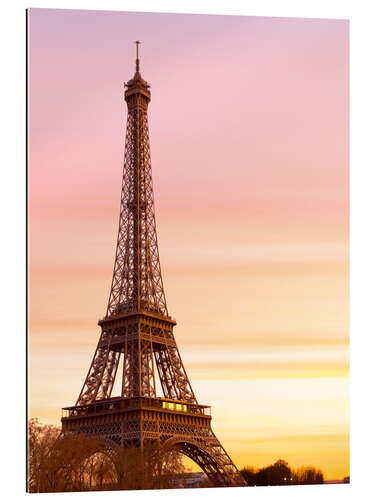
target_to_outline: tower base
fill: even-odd
[[[159,442],[165,451],[176,450],[193,460],[206,474],[214,486],[248,486],[211,429],[211,410],[209,406],[188,403],[181,401],[158,398],[137,397],[133,398],[119,398],[102,399],[87,405],[68,407],[63,409],[62,428],[64,432],[82,433],[100,438],[114,453],[121,447],[142,447],[146,441]]]

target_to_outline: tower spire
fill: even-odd
[[[139,72],[140,67],[139,62],[139,46],[141,42],[137,40],[136,42],[135,40],[136,48],[136,72]]]

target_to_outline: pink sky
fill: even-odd
[[[328,478],[341,478],[349,474],[348,336],[348,56],[349,25],[347,21],[31,9],[30,14],[29,54],[30,62],[29,192],[30,264],[30,415],[57,425],[61,407],[75,403],[99,336],[96,320],[104,314],[110,286],[119,210],[126,113],[122,86],[134,73],[134,40],[141,39],[141,74],[151,84],[150,131],[157,224],[162,270],[169,311],[178,321],[175,333],[192,385],[201,403],[213,404],[213,428],[238,465],[264,466],[282,457],[294,466],[310,464],[322,468]]]

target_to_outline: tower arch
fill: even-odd
[[[197,464],[215,486],[234,486],[239,472],[233,464],[228,462],[222,453],[215,451],[203,441],[198,439],[189,439],[178,437],[171,437],[163,445],[164,454],[172,450],[176,450],[189,458]]]

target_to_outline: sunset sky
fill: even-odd
[[[200,403],[212,405],[213,429],[237,466],[266,466],[282,457],[294,467],[308,464],[322,469],[327,479],[340,479],[349,474],[348,190],[349,30],[348,21],[277,18],[156,14],[30,9],[29,24],[29,416],[58,425],[62,407],[75,404],[101,333],[96,320],[104,315],[110,289],[118,223],[126,117],[122,83],[134,76],[134,40],[141,40],[141,75],[152,85],[149,118],[159,250],[169,312],[177,321],[175,335],[190,381]]]

